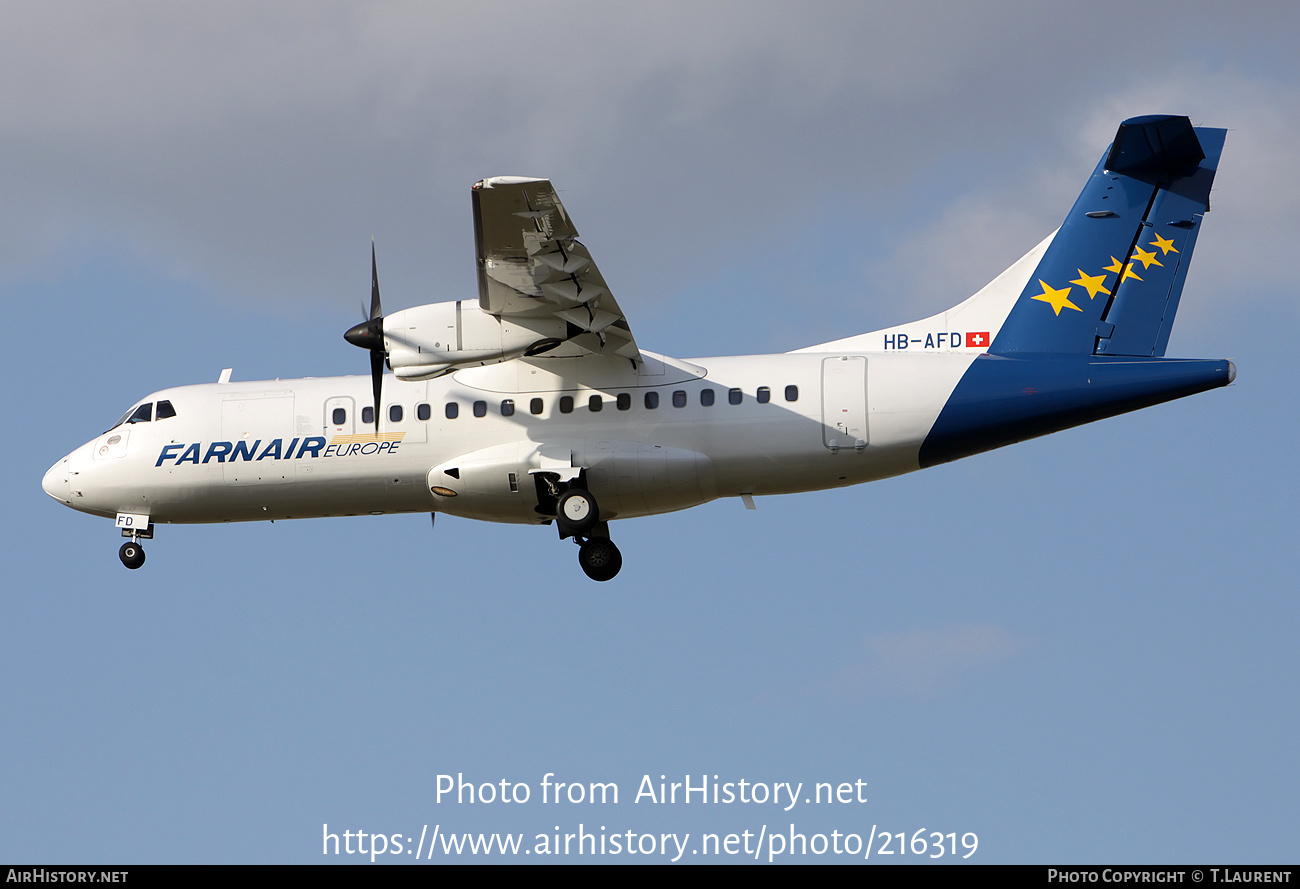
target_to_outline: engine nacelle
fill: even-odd
[[[477,301],[463,300],[415,307],[385,315],[383,321],[384,336],[389,366],[398,378],[406,380],[429,379],[457,369],[494,364],[525,355],[543,354],[563,342],[568,337],[568,322],[553,316],[506,320],[483,311]]]

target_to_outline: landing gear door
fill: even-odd
[[[863,356],[843,356],[825,359],[823,363],[822,395],[823,405],[823,441],[825,446],[833,451],[844,449],[863,450],[868,443],[866,388],[867,361]]]

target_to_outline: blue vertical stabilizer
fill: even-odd
[[[990,347],[991,354],[1059,353],[1157,357],[1164,353],[1224,142],[1225,129],[1193,128],[1187,117],[1153,115],[1125,120],[1036,269]]]
[[[1176,360],[1163,357],[1224,141],[1225,129],[1193,128],[1187,117],[1153,115],[1125,121],[1061,227],[1046,249],[987,352],[973,361],[952,392],[919,451],[920,465],[930,466],[1062,429],[1230,384],[1236,368],[1227,360]]]

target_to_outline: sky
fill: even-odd
[[[916,852],[876,839],[871,862],[1294,863],[1299,858],[1293,243],[1300,237],[1300,13],[1292,3],[13,3],[0,8],[0,292],[15,335],[4,353],[5,385],[20,430],[0,467],[8,495],[0,599],[0,861],[50,863],[372,863],[370,854],[331,853],[328,835],[373,852],[374,863],[412,863],[420,834],[522,834],[525,849],[579,831],[641,845],[636,854],[550,854],[544,861],[667,862],[662,834],[690,835],[681,862],[846,862],[866,859],[816,850],[817,837],[920,835]],[[44,469],[107,426],[143,394],[208,381],[366,373],[366,356],[342,340],[369,295],[369,248],[374,237],[386,309],[475,297],[469,184],[492,174],[550,177],[644,348],[684,357],[780,352],[929,315],[965,299],[1058,225],[1123,118],[1161,112],[1229,130],[1211,205],[1185,290],[1169,356],[1233,359],[1240,375],[1230,387],[868,486],[759,500],[755,512],[727,499],[678,514],[615,523],[623,573],[605,585],[583,577],[553,529],[485,524],[427,514],[163,529],[147,544],[148,565],[125,571],[114,554],[121,540],[108,522],[62,508],[40,490]],[[754,791],[745,802],[663,801],[638,791],[704,780]],[[525,803],[456,799],[446,781],[528,790]],[[765,839],[759,855],[703,852],[703,834]],[[618,802],[554,801],[554,785],[618,787]],[[855,788],[853,799],[804,803],[818,783]],[[775,855],[772,840],[802,834],[808,853]],[[517,856],[435,854],[433,861],[515,861]],[[802,784],[797,803],[755,800]]]

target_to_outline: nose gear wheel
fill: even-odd
[[[145,554],[143,548],[137,543],[132,541],[123,544],[119,550],[119,557],[124,565],[129,569],[138,569],[144,564],[145,558]]]

